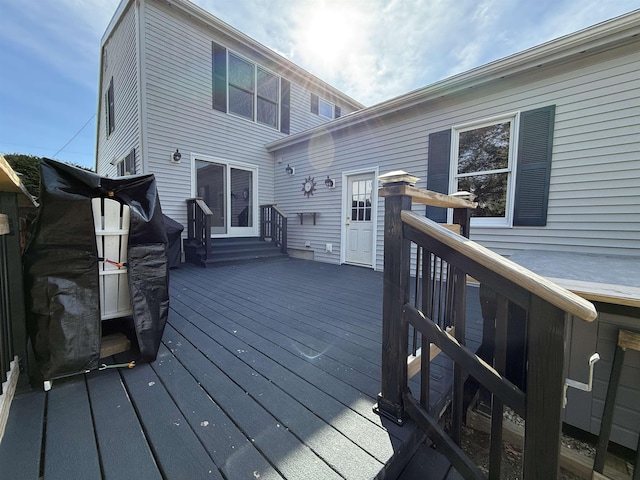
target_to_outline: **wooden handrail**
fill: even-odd
[[[266,204],[260,206],[260,237],[263,242],[268,238],[273,242],[280,247],[282,253],[287,254],[288,252],[287,241],[287,224],[288,222],[287,215],[282,212],[275,204]]]
[[[193,246],[204,248],[203,259],[206,263],[206,261],[210,254],[211,246],[211,227],[213,214],[204,200],[199,197],[186,199],[188,216],[187,223],[187,242]]]
[[[427,218],[411,211],[401,211],[402,221],[438,240],[464,255],[472,258],[479,263],[501,275],[555,306],[583,320],[590,322],[597,318],[597,312],[592,304],[586,300],[543,277],[474,242],[468,240],[453,233]]]
[[[212,212],[206,203],[202,198],[196,198],[194,199],[196,204],[203,213],[205,215],[206,215],[210,216],[214,214]]]
[[[591,322],[598,314],[591,303],[515,263],[469,240],[470,210],[475,204],[464,199],[421,190],[411,186],[418,179],[402,172],[386,175],[387,184],[378,191],[385,199],[382,352],[381,392],[378,396],[377,411],[402,425],[407,414],[418,424],[465,478],[485,478],[483,474],[459,448],[464,414],[464,386],[468,375],[489,391],[492,420],[488,478],[499,478],[502,453],[502,422],[505,404],[515,410],[526,421],[523,469],[524,478],[556,478],[559,466],[560,432],[564,386],[565,334],[570,315]],[[409,388],[408,373],[418,370],[411,357],[438,348],[454,361],[450,395],[429,400],[432,385],[430,355],[420,355],[419,397]],[[475,351],[467,346],[467,276],[478,280],[483,329],[481,348]],[[461,224],[463,237],[411,210],[413,202],[453,209],[454,223]],[[444,405],[450,400],[451,428],[446,432],[439,424]],[[512,341],[518,342],[517,348],[510,352],[508,345]],[[446,333],[446,327],[455,327],[455,335]],[[522,324],[525,331],[517,331]]]
[[[475,209],[477,206],[477,202],[473,202],[463,198],[452,195],[447,195],[432,191],[418,188],[408,185],[393,185],[380,188],[378,191],[379,196],[384,197],[390,196],[405,195],[411,197],[412,202],[431,206],[447,208],[468,208]]]
[[[269,206],[276,211],[280,216],[284,218],[288,218],[286,214],[280,209],[278,207],[276,204],[273,204]]]

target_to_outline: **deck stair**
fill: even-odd
[[[268,241],[262,241],[257,237],[238,237],[234,238],[220,238],[211,240],[211,250],[209,255],[204,259],[204,252],[201,247],[194,249],[187,253],[187,245],[185,245],[186,260],[190,262],[203,266],[220,266],[232,264],[237,264],[260,260],[278,260],[287,259],[288,255],[282,253],[280,248],[275,243]]]

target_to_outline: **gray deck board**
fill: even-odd
[[[41,392],[34,392],[33,394],[16,396],[12,403],[8,420],[0,448],[0,471],[3,478],[18,480],[30,480],[39,478],[42,437],[45,401],[45,394]]]
[[[145,428],[146,435],[155,453],[156,460],[164,478],[171,479],[197,478],[202,479],[208,478],[222,480],[223,478],[191,427],[172,399],[162,383],[149,364],[139,365],[132,369],[122,371],[124,381],[132,401]]]
[[[80,478],[89,480],[102,478],[94,432],[90,404],[84,377],[58,382],[55,389],[48,392],[44,471],[45,478],[53,480],[66,480],[70,478]]]
[[[153,365],[154,370],[209,454],[227,478],[251,478],[257,476],[261,479],[274,480],[282,478],[274,468],[264,458],[260,452],[218,405],[179,360],[175,358],[168,348],[161,345],[157,360]],[[169,338],[176,338],[169,332]]]
[[[134,478],[140,480],[154,480],[162,478],[133,407],[128,397],[120,376],[116,370],[109,370],[102,372],[94,372],[87,376],[87,382],[97,442],[103,468],[103,478],[107,480],[117,480],[125,478]]]
[[[382,286],[382,273],[355,267],[338,266],[299,260],[270,263],[254,263],[206,269],[186,265],[170,272],[170,315],[156,362],[133,368],[92,373],[57,382],[49,393],[23,394],[15,399],[5,440],[0,445],[0,472],[19,472],[10,478],[37,478],[40,469],[50,478],[139,478],[144,479],[223,478],[297,479],[371,479],[414,437],[415,425],[409,421],[403,428],[371,411],[380,387]],[[435,404],[452,377],[445,358],[440,358],[432,366],[432,400]],[[467,329],[473,343],[479,321],[472,307]],[[39,466],[41,444],[45,463]],[[417,393],[415,380],[410,386]]]

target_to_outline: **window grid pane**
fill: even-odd
[[[253,103],[253,94],[237,88],[230,85],[229,90],[229,111],[249,119],[253,120],[253,112],[254,108]]]
[[[257,121],[260,123],[266,124],[277,128],[277,104],[263,99],[259,97],[257,101]]]
[[[458,190],[468,191],[476,195],[475,201],[478,202],[478,207],[472,211],[472,217],[505,217],[506,211],[508,173],[501,173],[466,177],[459,179]]]
[[[460,174],[509,168],[510,122],[504,122],[496,124],[466,131],[460,132],[459,136],[458,173]]]
[[[274,103],[278,103],[278,78],[274,75],[267,72],[259,68],[258,67],[257,80],[257,92],[258,96]]]
[[[239,58],[229,53],[229,84],[250,92],[254,92],[255,79],[254,65]]]
[[[333,119],[333,105],[321,99],[319,99],[319,114],[323,116],[328,118]]]

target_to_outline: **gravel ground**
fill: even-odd
[[[467,427],[463,427],[462,448],[479,467],[484,474],[488,474],[490,435]],[[504,442],[503,446],[501,470],[501,479],[510,480],[518,480],[522,478],[522,466],[523,452],[521,446]],[[593,459],[595,455],[595,447],[587,442],[562,434],[562,444],[568,448],[586,457]],[[505,411],[505,420],[524,427],[524,420],[508,408]],[[565,480],[579,480],[583,478],[561,468],[558,479]]]

